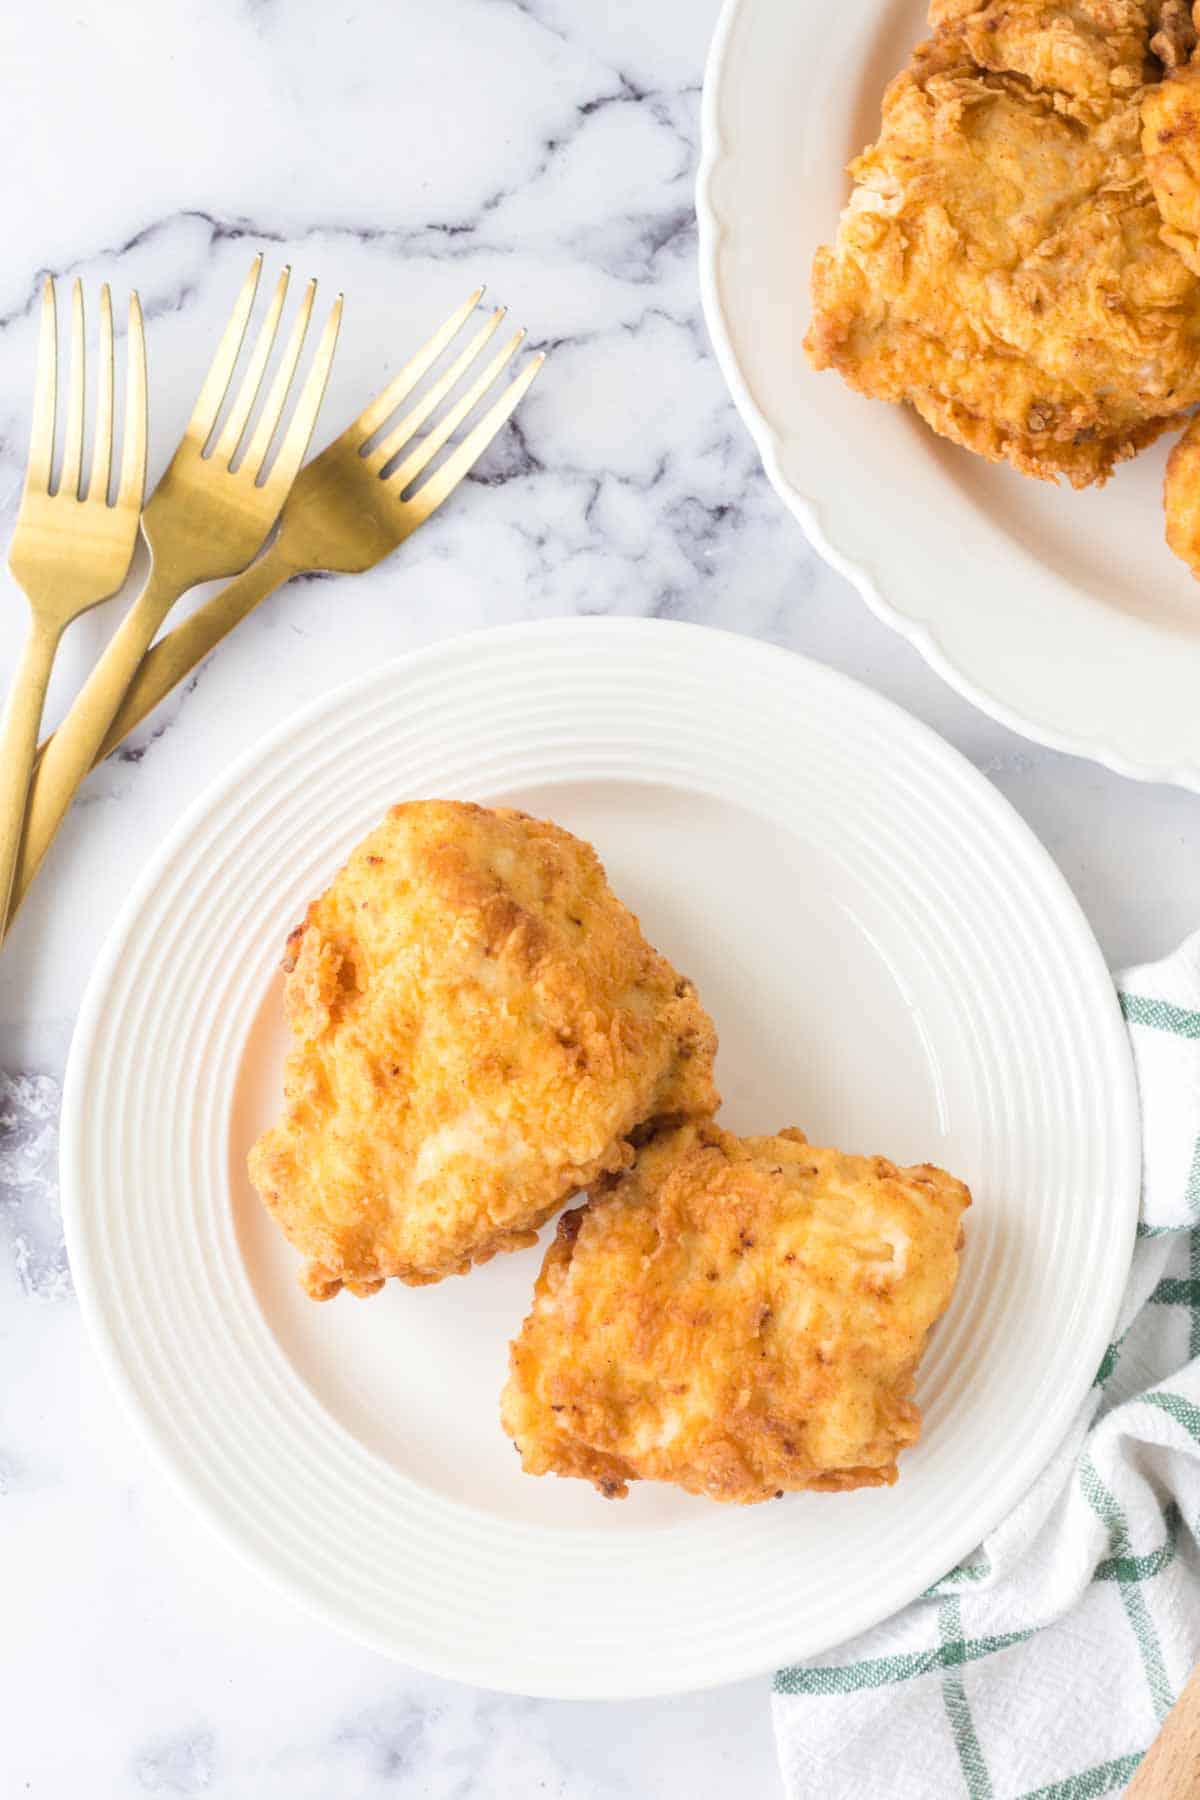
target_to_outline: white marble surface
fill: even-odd
[[[45,0],[0,19],[0,165],[8,176],[0,283],[0,527],[14,516],[24,456],[38,270],[139,287],[149,323],[155,471],[187,416],[199,374],[253,247],[348,292],[345,326],[325,426],[348,419],[460,295],[483,279],[553,356],[512,433],[473,482],[389,565],[358,581],[309,581],[277,595],[83,792],[0,967],[0,1794],[71,1800],[84,1793],[287,1800],[418,1795],[470,1799],[775,1795],[766,1680],[669,1703],[599,1706],[519,1702],[423,1678],[340,1641],[245,1576],[163,1486],[92,1364],[74,1303],[55,1210],[54,1107],[70,1033],[88,971],[123,894],[171,821],[231,757],[304,701],[399,650],[486,623],[580,611],[686,617],[760,635],[836,664],[893,696],[948,736],[1005,791],[1060,861],[1114,964],[1154,956],[1200,920],[1197,798],[1140,786],[1022,742],[963,704],[817,560],[768,490],[710,357],[698,306],[692,197],[700,75],[715,0],[348,0],[210,0],[202,7],[134,0]],[[55,713],[113,622],[112,604],[74,628],[52,699]],[[0,673],[15,661],[22,603],[11,591],[0,608]]]

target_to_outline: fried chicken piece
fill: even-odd
[[[435,801],[400,805],[364,840],[288,941],[285,1007],[293,1043],[286,1063],[284,1115],[250,1152],[250,1177],[290,1241],[310,1259],[303,1280],[313,1298],[375,1292],[390,1275],[414,1285],[432,1282],[535,1240],[537,1230],[576,1190],[632,1161],[631,1137],[647,1126],[709,1113],[720,1103],[711,1077],[716,1035],[690,984],[643,937],[636,918],[611,892],[595,850],[559,827],[513,810]]]
[[[931,36],[886,90],[880,139],[850,166],[855,185],[833,247],[818,251],[813,270],[814,318],[805,344],[815,368],[836,368],[851,386],[876,397],[911,404],[933,429],[968,449],[1042,479],[1065,476],[1076,488],[1099,482],[1200,399],[1200,285],[1180,248],[1178,231],[1164,231],[1140,145],[1140,108],[1154,103],[1161,56],[1176,64],[1190,50],[1191,26],[1174,0],[1159,7],[1128,0],[934,0]]]
[[[1150,50],[1166,70],[1174,70],[1187,62],[1196,47],[1197,35],[1193,19],[1185,0],[1162,0],[1157,28],[1150,40]]]
[[[1200,70],[1195,63],[1196,29],[1190,20],[1173,15],[1172,70],[1162,82],[1147,90],[1141,105],[1141,142],[1149,180],[1162,221],[1160,236],[1195,276],[1200,276]],[[1183,62],[1184,49],[1189,47],[1192,61]]]
[[[623,1497],[632,1479],[666,1481],[719,1501],[750,1503],[800,1489],[842,1490],[895,1482],[897,1452],[918,1439],[921,1417],[910,1396],[927,1331],[950,1302],[968,1188],[933,1166],[898,1169],[891,1162],[812,1147],[798,1130],[744,1140],[705,1121],[661,1135],[640,1150],[635,1165],[587,1205],[563,1215],[535,1288],[534,1305],[511,1349],[511,1373],[500,1404],[503,1427],[516,1443],[527,1473],[583,1476],[609,1497]]]
[[[1167,543],[1172,551],[1188,565],[1193,575],[1200,580],[1200,414],[1190,424],[1170,453],[1165,473],[1163,494]]]
[[[1200,69],[1196,62],[1196,26],[1180,6],[1173,16],[1175,42],[1169,53],[1171,72],[1162,83],[1148,90],[1142,105],[1142,143],[1148,174],[1163,222],[1161,236],[1193,273],[1200,277]],[[1169,546],[1200,579],[1200,426],[1194,419],[1170,454],[1164,484],[1166,535]]]

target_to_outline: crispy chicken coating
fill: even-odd
[[[1147,89],[1141,105],[1141,139],[1148,177],[1162,222],[1160,236],[1195,276],[1200,276],[1200,71],[1195,64],[1196,34],[1189,21],[1176,21],[1172,69],[1163,81]],[[1190,61],[1182,60],[1185,47],[1190,50]]]
[[[704,1121],[659,1135],[590,1203],[563,1216],[536,1285],[533,1306],[514,1345],[500,1416],[529,1473],[583,1476],[610,1497],[623,1497],[633,1479],[667,1481],[719,1501],[749,1503],[799,1489],[841,1490],[896,1481],[898,1452],[919,1436],[920,1414],[910,1395],[927,1332],[951,1300],[968,1188],[932,1165],[908,1168],[809,1145],[798,1130],[745,1140]]]
[[[633,914],[613,895],[594,849],[558,827],[513,810],[433,801],[398,805],[358,848],[288,941],[285,1007],[293,1043],[286,1063],[284,1114],[250,1152],[250,1177],[289,1240],[309,1258],[303,1282],[314,1298],[375,1292],[390,1275],[414,1285],[432,1282],[535,1240],[537,1230],[576,1190],[632,1161],[631,1138],[644,1128],[710,1113],[719,1104],[712,1073],[716,1034],[692,987],[645,939]]]
[[[1065,476],[1076,488],[1100,481],[1200,400],[1200,296],[1191,219],[1164,222],[1159,210],[1166,178],[1146,166],[1140,129],[1143,104],[1151,117],[1171,84],[1155,85],[1190,53],[1195,34],[1179,0],[933,0],[932,34],[885,91],[881,136],[850,166],[855,186],[833,246],[818,251],[813,272],[813,321],[805,344],[814,367],[833,368],[865,394],[911,404],[933,429],[972,451],[1041,479]]]
[[[1167,462],[1163,492],[1167,544],[1190,568],[1193,576],[1200,578],[1200,416],[1192,420],[1180,439],[1173,447]]]
[[[1194,275],[1200,276],[1200,69],[1196,61],[1196,29],[1183,7],[1177,5],[1172,20],[1174,35],[1169,53],[1171,72],[1160,84],[1148,90],[1142,106],[1142,144],[1149,176],[1163,222],[1162,236]],[[1200,426],[1194,419],[1168,458],[1164,487],[1166,535],[1169,546],[1200,578]]]

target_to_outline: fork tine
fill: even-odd
[[[139,297],[135,291],[130,294],[127,345],[126,388],[123,428],[123,448],[120,479],[116,502],[119,507],[132,506],[140,511],[144,495],[148,432],[146,362],[144,329]]]
[[[78,497],[81,469],[84,419],[85,343],[82,283],[77,276],[72,285],[69,390],[63,462],[58,491],[73,498]]]
[[[88,499],[106,505],[111,469],[113,422],[113,390],[114,368],[113,329],[110,288],[106,282],[100,290],[100,369],[97,387],[97,408],[91,468],[88,484]]]
[[[270,472],[260,486],[281,505],[306,454],[324,394],[337,342],[344,297],[339,293],[330,312],[311,366]]]
[[[275,340],[290,281],[291,270],[288,264],[281,272],[265,318],[258,334],[251,357],[228,417],[213,451],[214,458],[227,466],[231,464],[238,448],[259,391]]]
[[[260,252],[254,259],[240,292],[227,326],[203,383],[185,435],[195,441],[198,437],[201,450],[212,432],[234,371],[255,298],[264,256]]]
[[[367,457],[368,466],[378,472],[392,459],[453,388],[477,357],[503,320],[507,309],[499,307],[468,343],[463,351],[402,418],[393,430]]]
[[[446,461],[403,506],[411,516],[411,529],[422,523],[452,492],[507,421],[526,392],[545,361],[544,353],[537,353],[529,362]],[[396,478],[392,477],[388,485],[396,486]]]
[[[465,302],[450,315],[423,346],[402,368],[389,384],[363,411],[350,429],[361,441],[366,441],[382,426],[462,327],[482,298],[486,288],[480,285]]]
[[[47,275],[43,286],[30,447],[24,491],[48,493],[52,473],[57,380],[56,313],[54,281]]]
[[[479,377],[427,435],[419,440],[410,453],[388,478],[396,480],[397,492],[402,493],[432,460],[457,428],[484,396],[523,342],[527,332],[522,329],[516,332],[490,361]]]
[[[255,480],[261,472],[290,388],[301,353],[312,313],[317,284],[315,280],[310,280],[253,437],[242,464]]]

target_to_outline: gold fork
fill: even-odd
[[[93,447],[85,497],[82,490],[85,372],[83,292],[78,279],[72,287],[70,383],[62,466],[57,491],[51,492],[57,388],[57,325],[54,283],[47,277],[43,287],[30,452],[21,504],[9,555],[9,570],[30,601],[30,624],[0,730],[0,920],[6,912],[17,864],[39,725],[52,666],[63,631],[72,620],[121,588],[133,557],[144,488],[147,437],[145,347],[138,295],[130,295],[123,454],[116,500],[109,504],[114,428],[114,356],[111,299],[107,284],[100,292],[100,360]]]
[[[276,456],[268,471],[269,452],[283,415],[311,317],[316,285],[310,282],[245,454],[237,460],[273,347],[291,273],[283,269],[230,412],[210,454],[204,455],[230,385],[256,294],[263,259],[257,256],[247,276],[182,440],[142,515],[142,529],[152,557],[148,579],[60,726],[45,746],[33,783],[8,922],[9,926],[78,788],[92,764],[142,658],[174,601],[191,586],[244,568],[274,525],[306,452],[327,381],[338,332],[342,300],[336,299]]]
[[[283,513],[278,535],[261,558],[160,641],[147,654],[101,747],[100,758],[110,753],[196,665],[266,596],[301,571],[360,572],[376,565],[418,528],[458,485],[513,412],[546,359],[537,353],[504,389],[441,466],[407,500],[403,494],[492,387],[523,341],[524,331],[514,333],[431,430],[414,447],[393,472],[383,473],[423,424],[476,362],[504,318],[503,308],[495,312],[378,446],[368,453],[368,444],[467,322],[483,294],[480,287],[440,327],[364,412],[299,474]]]

